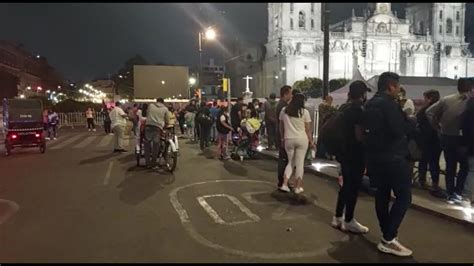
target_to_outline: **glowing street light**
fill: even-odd
[[[214,40],[216,37],[216,31],[210,27],[210,28],[207,29],[205,33],[205,39],[208,40]]]
[[[30,90],[31,90],[31,86],[29,86],[25,89]]]
[[[25,98],[25,96],[26,95],[22,94],[21,93],[20,98]]]
[[[192,78],[189,78],[189,84],[191,85],[195,85],[196,83],[196,79],[194,77],[190,77]]]
[[[163,79],[161,82],[164,86],[165,82]]]

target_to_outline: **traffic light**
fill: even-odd
[[[366,40],[362,40],[362,50],[361,48],[362,52],[362,57],[366,57],[367,42]]]
[[[223,88],[223,92],[227,92],[228,90],[229,79],[225,78],[222,79],[223,83],[222,88]]]

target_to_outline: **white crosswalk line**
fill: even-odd
[[[84,136],[81,134],[73,136],[72,137],[64,141],[59,143],[58,145],[54,145],[53,147],[49,148],[49,145],[47,145],[48,148],[52,150],[55,150],[63,148],[66,146],[71,144],[79,139]]]
[[[98,136],[90,136],[86,138],[83,141],[79,143],[72,147],[75,149],[79,148],[83,148],[88,145],[92,143]]]
[[[105,136],[104,136],[97,146],[100,147],[112,146],[111,145],[111,143],[113,139],[113,136],[109,135]]]

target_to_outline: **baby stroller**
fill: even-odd
[[[237,132],[232,133],[232,142],[234,146],[231,156],[234,160],[238,160],[242,161],[245,159],[257,159],[257,149],[259,142],[259,131],[261,124],[259,120],[254,118],[250,119],[245,119],[242,121],[241,126]]]

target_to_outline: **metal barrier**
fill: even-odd
[[[59,127],[83,127],[81,126],[87,127],[87,121],[85,113],[81,112],[75,112],[73,113],[60,113],[58,114],[59,118]],[[94,122],[95,126],[103,127],[103,123],[104,117],[98,113],[94,113]]]

